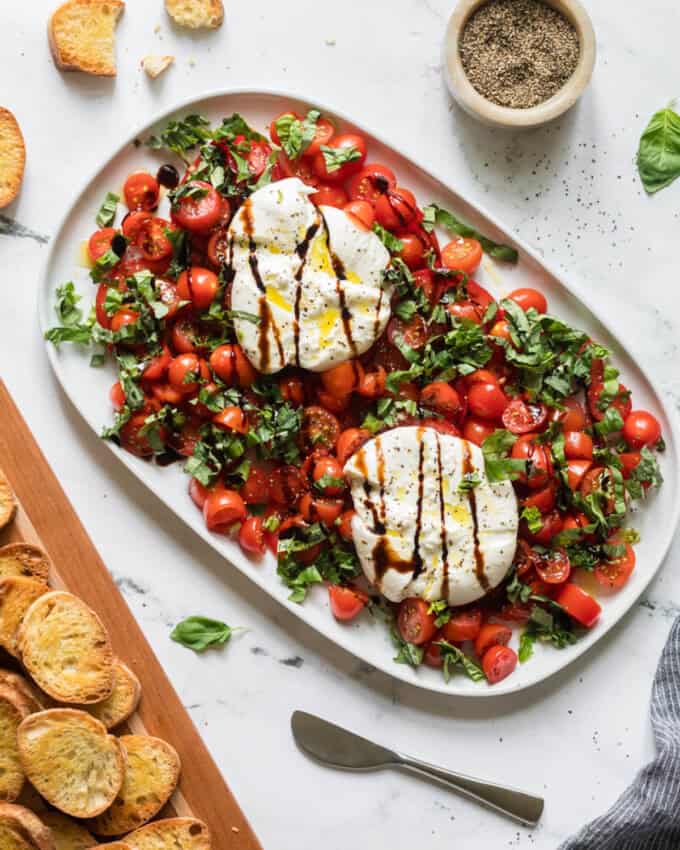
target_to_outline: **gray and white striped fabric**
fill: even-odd
[[[659,663],[652,691],[651,718],[657,750],[657,757],[640,771],[633,783],[620,797],[610,811],[588,824],[577,834],[562,844],[558,850],[680,850],[680,617],[673,626]]]

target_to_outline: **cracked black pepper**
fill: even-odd
[[[573,26],[561,13],[539,0],[491,0],[473,14],[464,26],[459,47],[463,68],[472,85],[482,96],[499,105],[514,108],[530,108],[550,98],[566,83],[576,68],[580,51],[579,39]]]

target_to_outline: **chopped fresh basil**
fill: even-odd
[[[322,114],[317,110],[313,109],[308,111],[307,116],[303,119],[298,119],[291,113],[282,114],[276,121],[275,128],[282,148],[289,159],[294,160],[301,156],[313,141],[316,131],[317,123]]]
[[[643,447],[640,452],[640,461],[636,467],[632,470],[629,477],[625,482],[626,489],[632,499],[639,499],[644,497],[647,491],[645,485],[649,488],[656,487],[660,487],[663,482],[663,477],[659,467],[658,460],[648,447]]]
[[[153,135],[146,140],[146,145],[155,150],[166,148],[181,157],[184,161],[188,162],[186,154],[199,145],[211,139],[210,123],[205,117],[195,114],[189,114],[183,120],[171,120],[159,136]]]
[[[458,485],[457,490],[460,493],[468,493],[481,484],[481,478],[477,472],[468,472],[463,475]]]
[[[406,664],[414,668],[418,667],[422,663],[424,655],[424,651],[422,647],[403,640],[396,629],[392,629],[391,635],[393,644],[397,650],[397,654],[393,660],[397,663]]]
[[[602,436],[604,436],[621,431],[624,424],[621,414],[617,408],[612,406],[606,409],[603,419],[595,424],[595,431]]]
[[[224,622],[201,616],[190,616],[176,625],[170,635],[171,639],[196,652],[201,652],[211,646],[223,645],[229,641],[234,630]]]
[[[120,198],[118,194],[108,191],[105,197],[96,216],[96,223],[101,228],[111,226],[114,222],[117,209],[117,205]]]
[[[92,341],[92,334],[94,323],[94,316],[83,322],[83,314],[78,304],[81,298],[75,291],[74,284],[70,281],[56,289],[57,302],[55,306],[56,314],[62,325],[51,328],[45,332],[45,338],[57,347],[63,342],[69,342],[81,345],[89,345]]]
[[[427,613],[435,615],[435,627],[440,628],[450,620],[451,614],[448,604],[445,600],[438,600],[431,603]]]
[[[361,153],[355,146],[341,147],[332,147],[325,145],[321,145],[320,149],[322,153],[327,172],[331,173],[338,170],[345,164],[361,159]]]
[[[533,534],[540,532],[543,526],[543,519],[540,510],[534,506],[528,506],[523,508],[520,517],[520,519],[526,520],[529,531]]]
[[[652,194],[666,187],[680,175],[680,116],[670,105],[656,112],[643,132],[640,141],[637,156],[637,167],[646,192]]]
[[[488,480],[493,483],[505,480],[515,480],[526,468],[526,461],[512,458],[508,456],[517,438],[506,429],[497,429],[491,435],[484,440],[481,447],[485,462],[485,469]]]
[[[372,226],[373,231],[380,239],[391,254],[399,254],[403,248],[403,242],[376,222]]]
[[[326,474],[314,482],[314,487],[318,490],[322,492],[329,488],[345,488],[345,480],[341,477],[336,477]]]
[[[440,647],[441,655],[443,662],[443,674],[447,683],[456,667],[460,667],[472,681],[482,681],[485,677],[483,671],[477,664],[457,647],[445,640],[439,640],[434,643]]]
[[[481,244],[482,248],[487,254],[495,259],[513,263],[518,261],[518,252],[510,246],[498,243],[485,236],[475,229],[458,218],[454,214],[434,204],[423,209],[424,218],[422,224],[425,230],[432,231],[435,226],[439,226],[461,237],[476,239]]]

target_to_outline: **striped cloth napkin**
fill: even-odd
[[[620,797],[610,811],[591,822],[560,846],[559,850],[680,850],[680,617],[673,626],[659,663],[652,691],[651,718],[657,750],[657,757],[641,770],[631,785]]]

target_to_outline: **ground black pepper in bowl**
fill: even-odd
[[[559,11],[538,0],[490,0],[472,15],[464,26],[459,43],[460,56],[464,71],[473,87],[484,97],[501,106],[521,109],[536,106],[554,95],[569,80],[577,65],[580,52],[579,38],[573,25]]]

